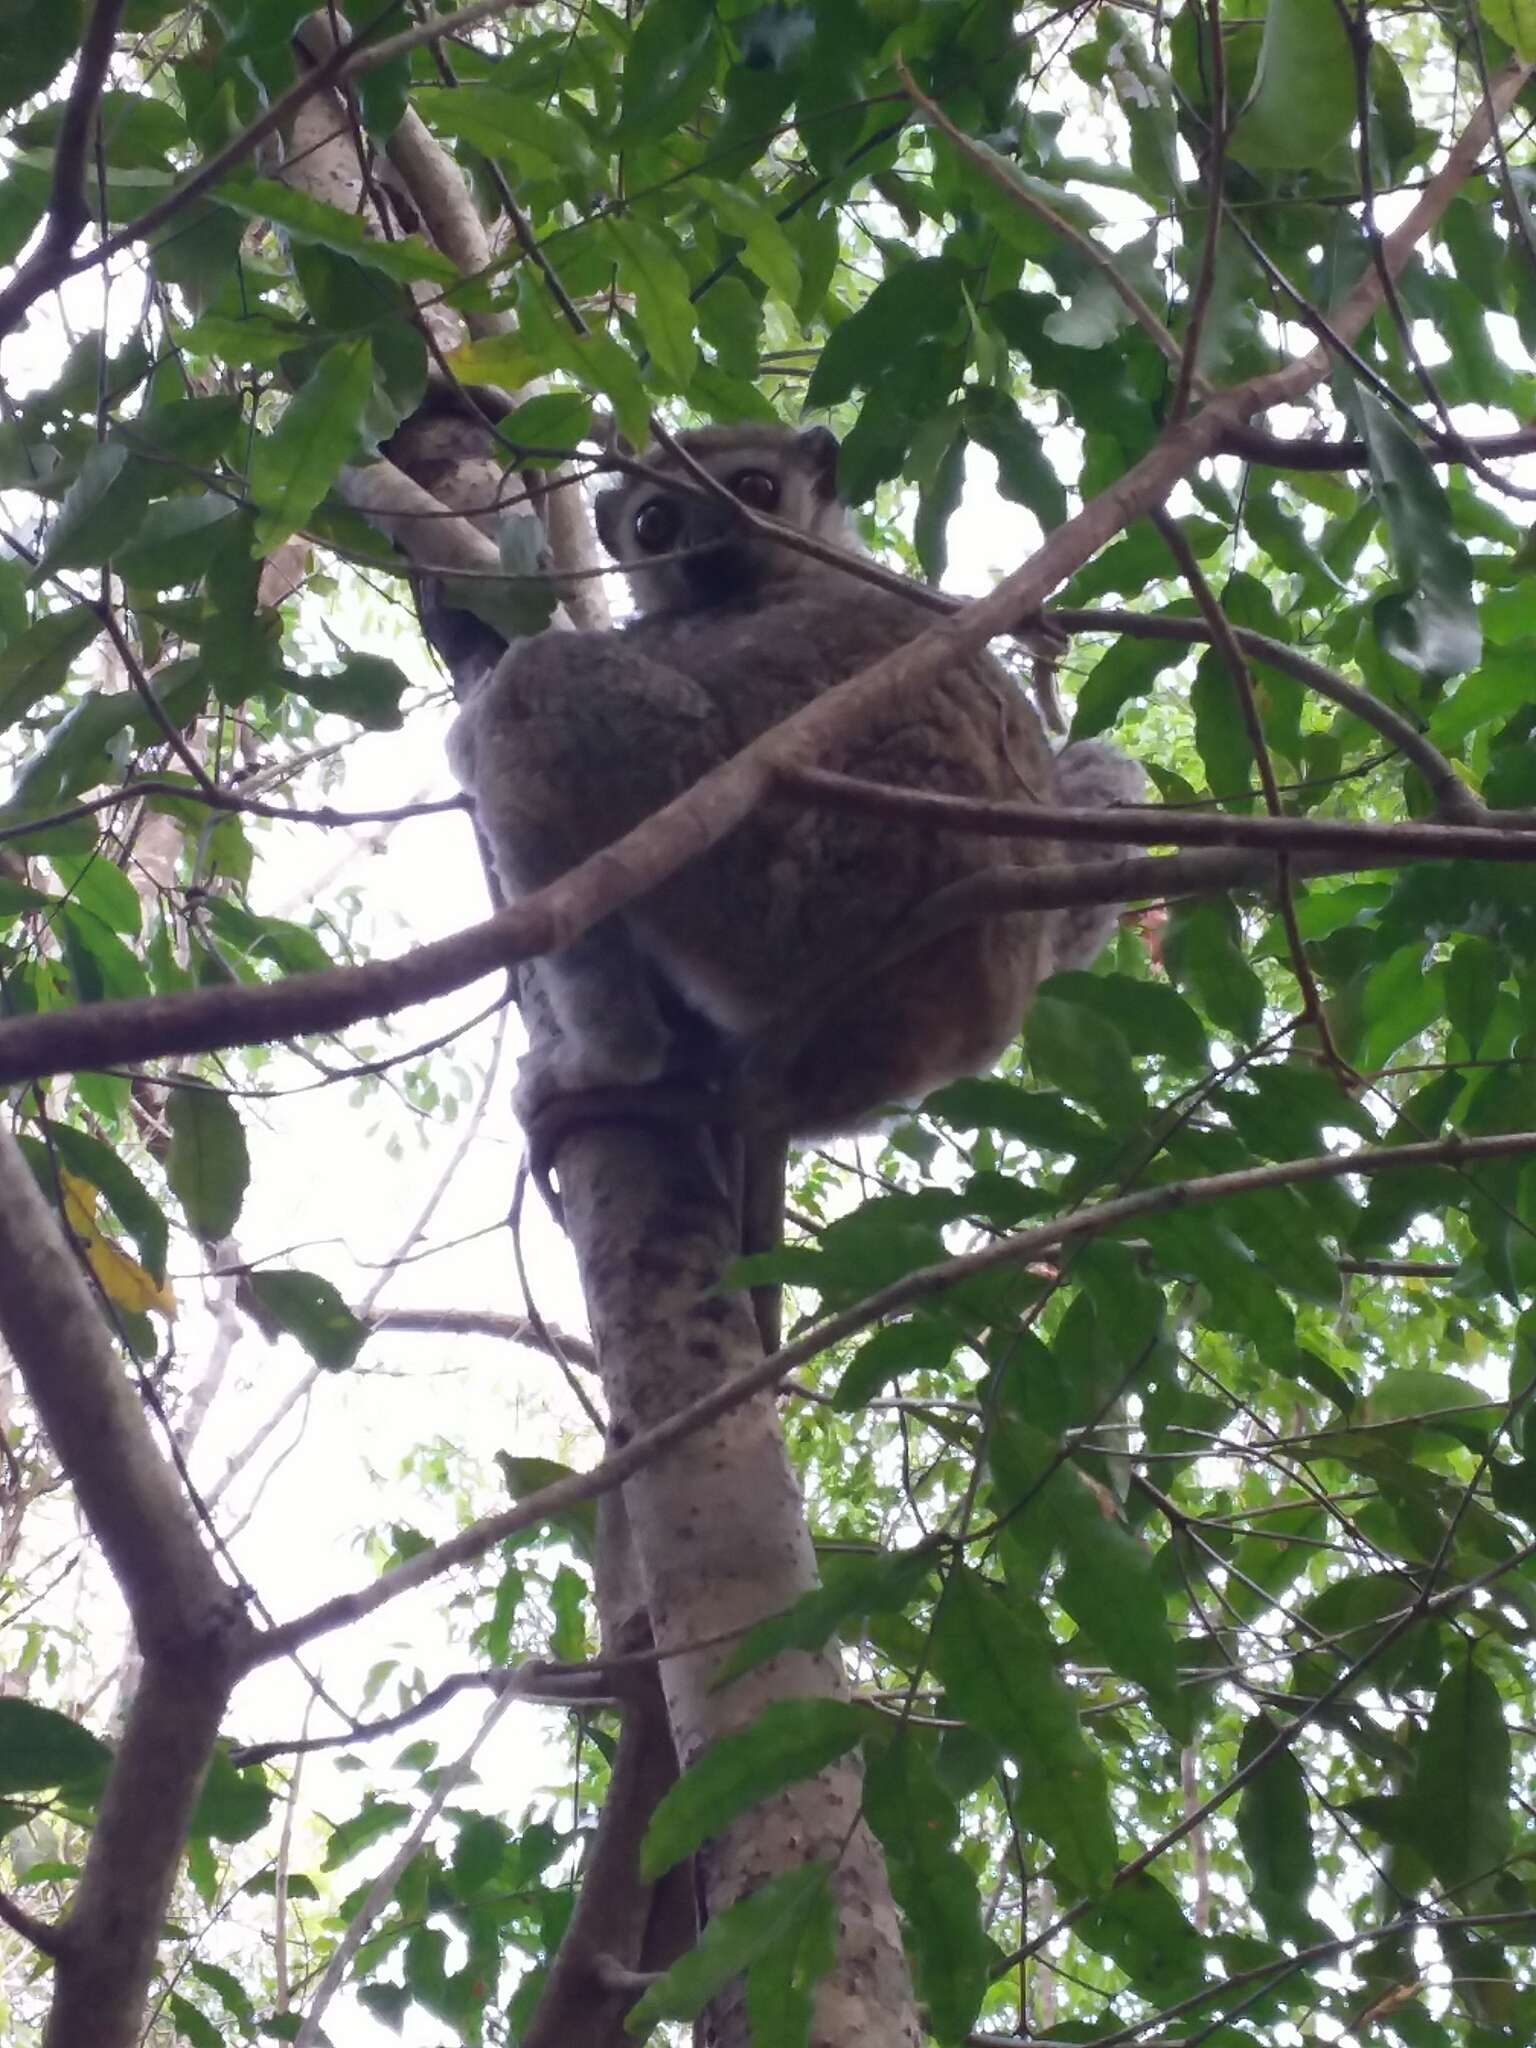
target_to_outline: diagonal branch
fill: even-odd
[[[0,1079],[24,1078],[176,1052],[202,1051],[346,1025],[403,1008],[521,960],[568,945],[601,919],[648,891],[715,844],[765,800],[783,771],[813,765],[862,729],[873,699],[925,689],[944,668],[1037,614],[1049,594],[1134,519],[1160,506],[1176,482],[1222,445],[1225,433],[1270,405],[1294,400],[1328,373],[1330,354],[1320,348],[1214,398],[1199,414],[1176,424],[1133,468],[1052,532],[1033,556],[989,593],[822,695],[558,882],[460,933],[390,960],[255,988],[229,987],[0,1021]],[[1450,203],[1500,117],[1536,66],[1508,66],[1408,215],[1383,245],[1383,262],[1395,272]],[[1130,896],[1179,889],[1249,885],[1267,878],[1269,866],[1255,856],[1193,854],[1162,861],[1108,863]],[[1079,871],[1033,874],[1027,908],[1097,900]],[[1331,326],[1346,339],[1359,332],[1380,302],[1380,276],[1372,269],[1347,294]]]
[[[390,1015],[569,945],[581,931],[649,888],[731,827],[707,811],[701,831],[689,806],[664,831],[643,842],[644,826],[555,883],[456,933],[389,959],[255,985],[232,984],[147,998],[114,1000],[0,1022],[0,1084],[83,1070],[108,1070],[163,1056],[194,1054],[342,1030],[365,1019]],[[1111,902],[1163,901],[1221,890],[1269,887],[1277,852],[1201,850],[1176,855],[988,871],[943,893],[927,904],[945,930],[986,915]],[[1297,860],[1300,871],[1313,875],[1352,873],[1446,855],[1449,840],[1433,842],[1434,852],[1403,846],[1390,861],[1370,842],[1353,853],[1317,853]],[[1513,861],[1529,857],[1508,836],[1490,830],[1483,841],[1458,840],[1460,852],[1476,843],[1481,857]],[[782,772],[765,753],[749,769],[753,794],[803,770],[797,754]],[[1074,837],[1099,836],[1086,819]],[[1099,813],[1118,822],[1129,813]],[[1018,831],[1014,823],[985,829]]]
[[[70,272],[73,247],[90,218],[84,192],[84,165],[99,100],[126,0],[98,0],[82,43],[57,142],[44,230],[40,243],[0,290],[0,339],[7,334],[34,301]]]
[[[995,152],[966,135],[917,84],[900,58],[895,65],[905,91],[927,122],[945,136],[959,155],[1014,205],[1038,220],[1106,280],[1133,318],[1171,364],[1183,374],[1186,368],[1183,348],[1164,322],[1117,267],[1111,256],[1045,201],[1036,196]],[[1202,394],[1207,388],[1190,368],[1189,374]]]
[[[1479,1161],[1526,1157],[1536,1152],[1536,1130],[1473,1138],[1451,1137],[1396,1146],[1384,1145],[1269,1164],[1136,1190],[917,1270],[843,1310],[824,1317],[781,1350],[632,1438],[589,1470],[564,1477],[417,1555],[352,1593],[336,1596],[261,1637],[252,1648],[252,1666],[291,1654],[293,1650],[483,1556],[513,1535],[614,1489],[688,1437],[777,1385],[790,1372],[873,1325],[980,1274],[1026,1266],[1065,1245],[1104,1236],[1153,1216],[1275,1188],[1438,1165],[1464,1168]]]
[[[84,224],[83,215],[63,245],[55,248],[45,261],[42,247],[0,292],[0,341],[16,328],[36,300],[75,273],[104,262],[158,230],[245,160],[263,139],[281,129],[313,95],[344,79],[381,66],[419,46],[456,33],[515,8],[531,7],[535,0],[474,0],[469,6],[380,40],[370,23],[271,103],[260,116],[192,171],[163,198],[89,250],[74,254],[74,242]],[[113,32],[124,0],[103,0],[97,19],[110,14]]]
[[[100,2048],[131,2048],[138,2042],[144,1996],[186,1831],[235,1675],[249,1655],[251,1628],[240,1596],[217,1573],[169,1465],[153,1442],[144,1412],[120,1364],[95,1299],[13,1136],[0,1128],[0,1332],[14,1357],[34,1408],[124,1595],[144,1662],[67,1918],[51,1935],[56,1962],[56,1990],[44,2048],[69,2048],[88,2040]]]

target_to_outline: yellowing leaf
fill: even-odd
[[[156,1282],[144,1267],[103,1234],[95,1218],[99,1191],[89,1182],[63,1168],[59,1174],[65,1220],[86,1254],[87,1262],[110,1301],[131,1314],[144,1314],[153,1308],[171,1320],[176,1313],[175,1297],[168,1281]]]
[[[444,353],[444,362],[457,378],[469,382],[480,381],[502,383],[513,389],[519,388],[538,373],[538,366],[526,348],[515,335],[494,335],[467,342]]]

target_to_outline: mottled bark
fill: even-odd
[[[738,1632],[790,1605],[817,1582],[814,1555],[773,1400],[764,1396],[708,1428],[628,1483],[624,1493],[674,1738],[684,1768],[710,1740],[744,1726],[769,1701],[795,1697],[842,1697],[846,1684],[835,1652],[778,1658],[718,1692],[710,1689],[727,1647],[685,1647]],[[755,1322],[745,1295],[718,1291],[719,1277],[735,1253],[735,1216],[703,1139],[636,1128],[611,1128],[569,1137],[560,1160],[564,1200],[618,1440],[665,1417],[759,1355]],[[701,1889],[706,1910],[717,1913],[785,1869],[819,1858],[832,1863],[840,1929],[838,1963],[817,1998],[813,2048],[913,2042],[920,2039],[897,1917],[878,1849],[859,1817],[860,1771],[846,1760],[748,1811],[700,1854]],[[712,2013],[712,2040],[723,2048],[745,2048],[746,2020],[738,1984]]]

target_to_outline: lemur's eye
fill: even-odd
[[[729,481],[729,488],[734,496],[750,509],[770,513],[777,509],[780,499],[780,487],[777,478],[765,471],[758,469],[747,469],[736,474]]]
[[[653,554],[667,551],[676,545],[681,531],[682,521],[680,509],[674,501],[662,497],[647,502],[634,517],[634,537],[642,550]]]

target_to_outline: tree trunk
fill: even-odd
[[[630,1481],[624,1495],[674,1740],[684,1769],[709,1741],[744,1726],[767,1702],[796,1697],[842,1698],[847,1690],[835,1647],[816,1657],[796,1653],[773,1660],[719,1691],[710,1690],[715,1673],[740,1632],[790,1605],[817,1583],[812,1546],[773,1400],[765,1396],[696,1435]],[[562,1193],[617,1441],[660,1421],[761,1355],[748,1297],[718,1290],[719,1277],[735,1255],[735,1212],[701,1135],[626,1126],[575,1133],[559,1154]],[[812,2048],[914,2043],[920,2039],[899,1926],[879,1850],[859,1816],[861,1773],[855,1760],[846,1760],[750,1809],[702,1852],[699,1861],[704,1908],[716,1914],[781,1872],[820,1858],[831,1864],[840,1926],[837,1963],[817,1996]],[[710,2038],[722,2048],[744,2048],[749,2036],[739,1983],[716,2002]]]

